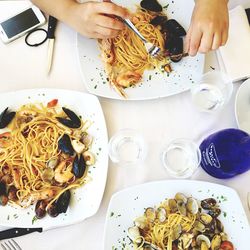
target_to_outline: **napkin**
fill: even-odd
[[[248,78],[250,77],[250,27],[245,10],[242,6],[239,5],[233,9],[229,13],[229,37],[227,42],[225,46],[221,47],[217,50],[217,54],[219,63],[221,70],[226,72],[231,78],[234,82],[237,81]]]

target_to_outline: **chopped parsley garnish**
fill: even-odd
[[[38,219],[35,215],[32,219],[32,226],[37,219],[38,221]]]

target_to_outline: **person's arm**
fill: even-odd
[[[121,7],[109,2],[87,2],[82,4],[78,3],[74,0],[32,0],[33,3],[46,13],[53,16],[69,25],[82,35],[92,38],[102,38],[115,37],[119,31],[123,29],[124,25],[120,21],[110,16],[119,16],[127,19],[128,14],[127,10]]]
[[[228,36],[229,17],[228,16],[228,0],[196,0],[191,22],[189,29],[187,33],[185,44],[186,46],[186,51],[192,56],[196,55],[198,52],[202,53],[206,53],[211,50],[215,50],[222,46],[226,43]]]

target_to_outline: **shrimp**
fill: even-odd
[[[20,189],[20,172],[17,168],[13,168],[12,173],[14,184],[17,189]]]
[[[111,39],[101,39],[103,40],[99,40],[99,42],[101,46],[102,50],[100,51],[102,51],[101,56],[104,62],[107,63],[112,64],[114,62],[115,58],[113,47],[113,44]]]
[[[131,87],[129,86],[136,84],[134,83],[138,83],[142,78],[142,75],[139,73],[135,71],[136,72],[131,71],[127,71],[127,72],[121,74],[117,76],[116,81],[117,85],[124,88]]]
[[[32,199],[37,200],[44,200],[53,198],[57,195],[60,190],[59,188],[53,187],[51,188],[46,188],[36,191],[32,192],[31,195]]]
[[[57,182],[62,183],[66,183],[71,179],[75,176],[74,175],[71,171],[72,171],[72,165],[66,166],[66,161],[62,161],[56,168],[55,170],[55,174],[54,178]]]

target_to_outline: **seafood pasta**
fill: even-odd
[[[142,79],[143,74],[145,70],[157,69],[161,72],[171,72],[170,60],[177,62],[182,58],[183,50],[183,42],[181,37],[186,34],[185,30],[174,19],[168,20],[166,15],[162,12],[162,7],[154,9],[145,9],[149,6],[142,5],[142,8],[138,7],[136,13],[132,16],[131,20],[135,26],[147,41],[160,48],[161,52],[161,57],[153,57],[149,55],[143,43],[137,35],[127,27],[122,31],[121,31],[116,38],[99,40],[102,59],[105,65],[105,70],[110,83],[121,96],[126,97],[124,89],[139,83]]]
[[[216,200],[212,198],[210,198],[200,201],[197,200],[192,197],[187,197],[181,193],[177,193],[173,199],[167,199],[155,208],[151,207],[146,208],[143,216],[139,217],[134,220],[134,225],[128,229],[128,236],[134,245],[134,249],[169,250],[183,250],[188,249],[197,250],[195,249],[204,250],[233,250],[234,248],[232,243],[228,241],[228,237],[224,230],[222,223],[217,217],[222,213]]]
[[[92,138],[87,132],[88,127],[91,125],[90,121],[85,121],[69,109],[58,105],[58,100],[54,99],[46,105],[40,103],[23,105],[15,112],[10,112],[7,107],[0,115],[0,129],[7,128],[9,131],[0,134],[0,204],[5,206],[8,202],[11,205],[25,208],[36,202],[36,218],[42,218],[47,212],[54,217],[60,213],[66,212],[70,198],[70,189],[79,187],[89,181],[87,174],[88,166],[95,164],[95,158],[89,149],[91,146]]]

